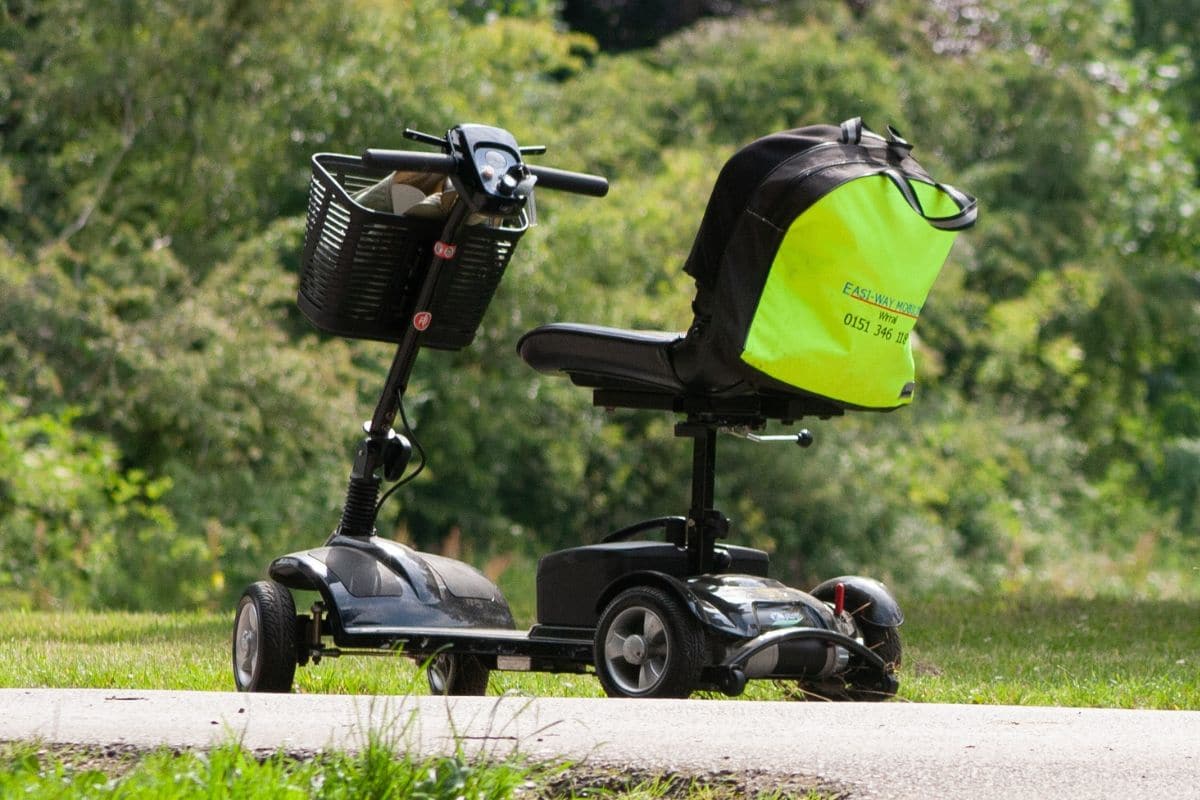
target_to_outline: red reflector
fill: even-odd
[[[840,616],[844,612],[845,606],[845,588],[844,584],[839,582],[835,585],[834,596],[834,608],[835,614]]]

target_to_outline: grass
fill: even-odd
[[[474,766],[459,756],[419,760],[398,752],[393,744],[378,738],[357,754],[333,753],[310,759],[295,759],[281,753],[259,758],[233,742],[206,752],[172,753],[164,750],[122,763],[99,760],[85,751],[49,753],[29,744],[8,745],[0,754],[0,796],[32,798],[83,798],[114,795],[125,799],[183,800],[192,798],[254,800],[301,798],[414,798],[418,800],[454,800],[465,797],[495,800],[512,797],[518,789],[535,785],[536,770],[514,763]]]
[[[900,701],[1184,709],[1200,709],[1200,602],[1056,598],[1015,595],[986,597],[942,597],[907,602]],[[94,751],[44,749],[25,742],[0,746],[0,797],[53,798],[200,798],[309,797],[520,798],[525,797],[719,800],[750,795],[767,800],[830,800],[818,790],[777,791],[736,783],[703,783],[660,776],[592,773],[565,766],[550,768],[513,762],[479,765],[458,756],[417,761],[383,737],[374,736],[363,751],[306,758],[248,753],[235,742],[208,752],[97,755]],[[49,613],[0,611],[0,686],[231,690],[229,642],[232,614]],[[406,695],[427,690],[413,662],[402,658],[332,659],[297,671],[297,692]],[[591,675],[550,675],[495,672],[488,692],[580,697],[602,696],[598,683]],[[745,695],[751,700],[783,700],[793,696],[786,685],[753,680]]]
[[[357,753],[327,753],[301,759],[281,752],[259,756],[231,742],[207,751],[177,753],[167,750],[109,756],[84,748],[45,749],[34,743],[0,743],[0,797],[21,797],[30,800],[83,800],[100,797],[117,797],[126,800],[262,800],[317,798],[324,800],[400,800],[506,800],[526,797],[571,800],[586,798],[621,798],[625,800],[728,800],[751,797],[761,800],[833,800],[837,796],[810,789],[798,794],[725,780],[706,781],[659,776],[648,777],[610,772],[579,773],[564,767],[548,767],[511,761],[485,764],[471,763],[460,754],[420,759],[404,753],[397,742],[378,735]]]
[[[1200,710],[1200,603],[1175,601],[1048,599],[1011,596],[959,602],[949,598],[920,604],[911,614],[906,632],[912,644],[906,652],[903,697],[920,702],[970,703]]]
[[[1044,598],[1016,595],[999,597],[946,597],[905,602],[904,649],[900,697],[901,701],[1177,709],[1200,709],[1200,602]],[[232,690],[229,644],[231,615],[200,614],[46,613],[0,612],[0,686]],[[427,690],[412,661],[401,658],[333,658],[298,670],[296,684],[299,692],[403,695]],[[493,695],[508,692],[543,697],[601,697],[599,683],[590,675],[551,675],[495,672],[488,691]],[[789,687],[752,680],[745,695],[752,700],[778,700],[790,697]]]

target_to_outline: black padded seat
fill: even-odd
[[[566,372],[577,385],[592,387],[629,387],[682,395],[686,390],[671,364],[669,348],[685,336],[682,332],[638,331],[577,323],[555,323],[539,327],[523,335],[517,344],[518,353],[530,366],[544,373]]]
[[[721,418],[741,424],[754,424],[764,418],[790,420],[808,416],[840,416],[844,410],[830,401],[801,392],[777,392],[738,381],[724,387],[714,381],[682,381],[672,363],[688,356],[685,333],[631,330],[576,323],[552,323],[527,332],[518,342],[517,351],[529,365],[541,372],[567,374],[575,384],[594,389],[597,406],[656,409]]]

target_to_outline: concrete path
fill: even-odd
[[[361,746],[371,732],[384,732],[399,746],[429,753],[452,751],[457,737],[470,750],[502,755],[516,751],[540,759],[586,760],[591,764],[667,772],[766,771],[783,777],[799,776],[846,790],[852,798],[969,798],[975,800],[1026,798],[1200,798],[1200,712],[1174,712],[908,704],[837,704],[691,700],[685,701],[497,698],[369,697],[104,690],[1,689],[0,694],[0,740],[39,739],[48,743],[143,746],[205,747],[234,738],[255,749],[303,751]]]

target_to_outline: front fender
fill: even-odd
[[[269,566],[268,573],[270,577],[286,587],[295,590],[320,591],[328,602],[328,588],[331,578],[327,566],[320,560],[313,557],[309,551],[299,551],[276,558]]]
[[[812,590],[811,594],[821,600],[829,603],[833,603],[836,586],[840,583],[844,585],[846,609],[855,616],[873,625],[892,628],[900,626],[905,619],[897,602],[884,584],[877,580],[861,576],[842,576],[825,581]]]
[[[398,561],[378,543],[376,550],[339,544],[283,555],[271,563],[268,571],[271,577],[290,589],[319,591],[325,602],[334,639],[339,645],[384,642],[390,634],[376,634],[377,630],[407,628],[514,628],[514,622],[505,599],[496,587],[466,565],[437,558],[435,571],[429,556],[414,551],[401,553],[408,562]],[[407,569],[396,571],[391,564]]]

